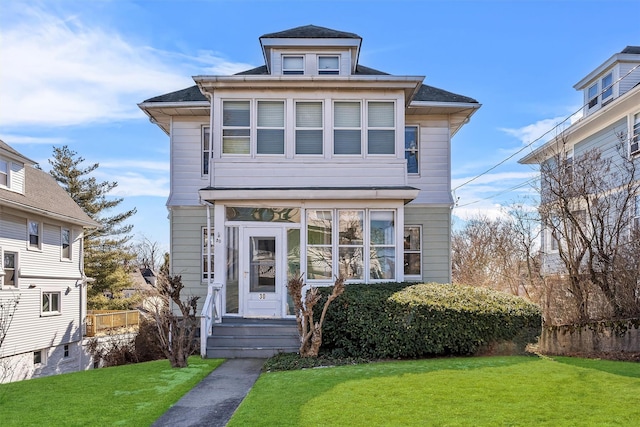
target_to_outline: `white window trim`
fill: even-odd
[[[411,280],[416,279],[422,279],[423,271],[423,229],[422,225],[416,224],[404,224],[403,230],[409,228],[419,228],[419,249],[415,250],[409,249],[404,248],[404,241],[403,244],[403,249],[402,253],[403,257],[403,264],[404,262],[404,256],[407,254],[414,254],[418,253],[420,256],[420,270],[419,274],[405,274],[404,277]],[[403,273],[404,271],[404,265],[403,267]]]
[[[365,103],[366,105],[366,110],[363,115],[366,120],[366,124],[363,128],[363,138],[365,141],[366,152],[363,153],[365,157],[377,157],[375,158],[384,157],[396,157],[397,124],[396,115],[397,110],[395,100],[383,100],[367,99]],[[375,131],[390,130],[394,131],[393,149],[393,153],[373,154],[369,154],[369,131],[371,130]],[[393,126],[377,127],[372,127],[369,123],[369,108],[371,103],[385,103],[393,105]]]
[[[38,251],[42,251],[43,243],[43,223],[38,221],[30,220],[32,219],[27,219],[26,238],[26,245],[28,250]],[[31,223],[36,223],[38,226],[38,246],[32,246],[30,236],[31,236],[30,227]]]
[[[34,367],[38,367],[46,365],[47,357],[47,352],[43,349],[41,350],[36,350],[33,352],[34,362]],[[40,355],[40,362],[35,363],[35,356],[38,352]]]
[[[314,100],[296,99],[293,103],[293,116],[293,152],[295,157],[316,157],[320,158],[324,157],[325,149],[325,139],[326,135],[325,126],[325,104],[323,100]],[[297,130],[319,130],[322,132],[321,153],[317,154],[297,154]],[[321,123],[319,127],[301,127],[297,126],[297,103],[315,103],[320,104],[321,110]]]
[[[409,125],[405,125],[405,133],[402,135],[406,135],[406,128],[412,128],[416,129],[416,143],[415,141],[416,146],[414,150],[417,158],[418,166],[418,172],[409,172],[407,165],[407,172],[408,176],[415,177],[420,176],[421,169],[420,146],[420,129],[419,125],[407,124]],[[411,150],[406,148],[405,143],[406,145],[406,139],[403,139],[404,156],[406,160],[406,153]]]
[[[201,176],[205,177],[209,176],[211,172],[212,160],[212,152],[213,154],[212,145],[212,141],[210,127],[209,125],[201,126]],[[207,171],[205,174],[205,155],[207,155],[208,160],[207,167]],[[208,142],[208,151],[205,147],[205,142]]]
[[[5,175],[6,177],[6,185],[0,183],[0,187],[7,188],[11,188],[11,178],[12,162],[8,160],[4,159],[0,159],[2,161],[6,163],[7,170],[5,171],[0,170],[0,174]]]
[[[364,158],[366,157],[366,143],[365,130],[367,128],[363,125],[366,123],[365,108],[362,107],[364,103],[362,99],[334,99],[332,103],[331,114],[331,124],[332,122],[331,133],[332,147],[331,154],[333,158],[353,158],[357,157]],[[354,154],[336,154],[335,149],[336,149],[335,132],[337,130],[356,130],[360,131],[360,153]],[[336,127],[336,116],[335,112],[337,103],[358,103],[360,110],[360,127]]]
[[[595,83],[588,87],[586,92],[587,98],[587,106],[589,110],[599,107],[599,81],[595,82]],[[591,90],[594,89],[595,87],[595,95],[591,95]]]
[[[610,102],[614,99],[614,88],[613,71],[609,71],[608,73],[603,76],[600,80],[600,89],[601,105],[604,106]],[[605,86],[605,78],[611,76],[611,83]],[[605,92],[609,90],[611,91],[609,96],[605,97]]]
[[[63,226],[60,230],[60,239],[61,237],[60,245],[60,259],[65,262],[69,262],[73,260],[73,232],[72,228]],[[64,247],[63,249],[64,241],[64,231],[67,230],[69,234],[68,251],[68,257],[64,257]]]
[[[14,250],[10,250],[4,249],[0,246],[0,289],[10,290],[14,290],[19,289],[19,252]],[[14,270],[13,268],[14,276],[14,285],[6,285],[6,271],[4,267],[4,256],[6,252],[14,254]]]
[[[281,57],[281,71],[283,75],[305,75],[306,73],[305,67],[306,59],[306,55],[302,54],[283,54]],[[290,69],[285,68],[285,58],[302,58],[302,68]]]
[[[221,157],[238,157],[245,158],[252,157],[253,153],[255,153],[255,128],[254,124],[255,118],[255,113],[254,109],[255,99],[239,98],[225,98],[220,100],[219,121],[221,129],[220,136],[220,147],[219,149]],[[224,106],[225,102],[249,102],[249,122],[248,126],[236,126],[224,125]],[[249,153],[225,153],[224,148],[225,136],[224,134],[225,130],[241,130],[248,129],[249,131]],[[244,138],[246,137],[230,136],[231,139],[240,138]]]
[[[207,266],[206,259],[207,255],[206,236],[207,230],[207,226],[201,226],[201,258],[200,256],[201,262],[200,276],[203,283],[208,282],[209,276],[210,276],[212,281],[215,277],[214,260],[214,241],[213,241],[215,234],[214,229],[215,228],[211,227],[211,232],[209,238],[209,244],[211,245],[211,249],[210,253],[212,258],[211,263],[211,271],[210,275],[206,270]]]
[[[250,144],[250,153],[252,157],[272,157],[281,158],[287,155],[287,122],[288,104],[285,99],[267,99],[257,98],[253,101],[255,112],[252,108],[252,113],[250,120],[251,129],[250,134],[255,136]],[[282,103],[283,107],[283,124],[281,127],[265,126],[259,126],[258,123],[259,106],[260,102],[265,102]],[[283,153],[278,153],[274,154],[270,153],[258,153],[258,130],[282,130],[283,134]]]
[[[629,140],[629,152],[630,156],[635,156],[640,154],[640,112],[629,116],[629,121],[630,125],[629,132],[630,137]]]
[[[44,290],[40,289],[40,313],[41,317],[56,316],[61,315],[63,310],[62,295],[64,294],[60,291],[54,291]],[[45,294],[58,294],[58,310],[56,311],[51,310],[47,311],[43,311],[43,306],[44,298]]]
[[[337,54],[323,54],[317,56],[317,61],[316,63],[319,76],[320,75],[339,75],[341,67],[341,55]],[[337,58],[337,68],[330,68],[320,69],[320,62],[322,58]]]

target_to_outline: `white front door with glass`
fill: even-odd
[[[264,227],[244,228],[241,263],[241,281],[240,286],[242,290],[243,312],[246,317],[282,317],[282,304],[286,282],[286,275],[284,261],[284,252],[281,228]]]

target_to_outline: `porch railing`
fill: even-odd
[[[112,310],[91,310],[87,312],[86,321],[86,337],[93,337],[100,333],[104,333],[121,329],[136,328],[139,326],[139,322],[140,316],[137,310],[120,311]]]
[[[201,354],[202,357],[206,357],[207,338],[211,335],[214,323],[221,323],[222,320],[221,311],[222,304],[221,293],[222,284],[218,283],[214,283],[208,285],[208,291],[201,314],[200,338],[201,340],[200,344]]]

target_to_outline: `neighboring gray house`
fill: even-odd
[[[86,280],[83,269],[83,229],[99,227],[50,175],[34,167],[34,163],[0,140],[0,282],[0,300],[3,305],[0,315],[5,314],[10,301],[20,299],[0,351],[0,383],[58,373],[76,371],[86,366],[81,346],[86,308]]]
[[[171,228],[171,270],[181,275],[189,293],[203,296],[200,302],[215,303],[216,316],[248,318],[286,318],[294,315],[286,291],[287,277],[303,274],[307,285],[331,285],[337,276],[344,275],[349,283],[408,281],[447,283],[451,281],[451,139],[481,106],[476,100],[423,84],[424,76],[391,75],[359,64],[362,38],[355,34],[309,25],[259,37],[266,64],[231,76],[194,76],[195,86],[145,100],[139,106],[170,139],[171,189],[168,204]]]
[[[632,159],[640,167],[640,46],[628,46],[619,53],[616,53],[574,85],[575,89],[582,92],[584,97],[583,117],[574,123],[556,138],[546,143],[520,160],[522,164],[543,164],[554,159],[559,154],[571,165],[573,160],[594,148],[600,149],[604,157],[614,159],[619,163],[622,159],[619,147],[623,140],[622,155]],[[543,269],[545,273],[559,272],[558,239],[554,238],[548,228],[542,235]],[[635,195],[634,223],[640,223],[640,195]]]

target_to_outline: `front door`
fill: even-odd
[[[242,248],[243,252],[242,271],[242,291],[244,302],[244,317],[282,317],[282,302],[284,282],[283,257],[282,228],[256,228],[245,228]]]

